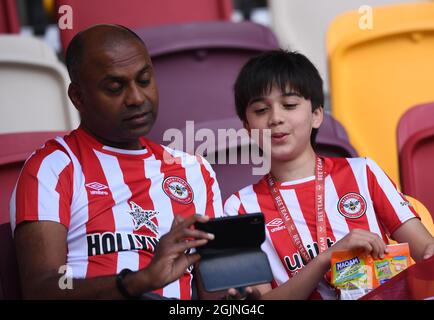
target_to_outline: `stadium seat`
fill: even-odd
[[[53,50],[42,41],[36,38],[12,35],[0,35],[0,133],[57,130],[69,130],[78,125],[79,121],[78,113],[69,100],[67,93],[67,88],[69,81],[66,69],[58,60]]]
[[[410,106],[434,100],[434,90],[432,90],[432,74],[434,74],[434,60],[431,55],[434,50],[434,2],[394,5],[373,8],[373,27],[370,31],[359,27],[359,20],[362,15],[357,11],[347,13],[335,19],[329,27],[327,38],[327,49],[329,62],[332,115],[346,128],[352,144],[361,156],[369,156],[378,163],[395,182],[399,183],[398,154],[396,139],[396,130],[399,118]]]
[[[325,114],[323,123],[322,123],[317,135],[315,148],[317,153],[325,156],[332,157],[349,157],[349,158],[358,156],[357,152],[350,143],[347,133],[344,127],[335,119],[329,114]]]
[[[419,199],[426,205],[433,216],[434,210],[434,200],[433,196],[434,184],[434,172],[432,168],[434,157],[434,103],[429,103],[415,106],[409,109],[400,119],[397,130],[397,138],[399,154],[399,165],[402,189],[404,193],[415,197]]]
[[[160,106],[158,118],[149,136],[153,140],[166,144],[170,143],[170,139],[163,139],[167,129],[181,129],[185,138],[186,130],[186,121],[194,121],[194,131],[201,129],[209,129],[216,133],[221,129],[239,129],[242,125],[236,116],[233,97],[233,86],[236,76],[244,63],[251,57],[264,51],[278,48],[277,40],[272,32],[266,27],[248,22],[239,23],[225,22],[203,22],[134,29],[146,43],[152,58],[160,94]],[[222,175],[224,187],[223,194],[227,194],[231,190],[232,181],[246,184],[247,180],[238,179],[230,172],[236,172],[245,176],[250,172],[250,166],[226,165],[225,169],[228,173],[220,173],[220,166],[215,166],[218,175]],[[190,149],[185,140],[183,151],[194,153],[200,141],[193,141]]]
[[[254,23],[210,22],[204,22],[135,29],[137,33],[145,42],[148,48],[152,59],[158,85],[160,98],[159,114],[155,125],[148,136],[155,141],[167,144],[163,139],[163,135],[166,130],[172,128],[183,129],[186,125],[186,120],[194,121],[196,126],[205,121],[229,119],[236,116],[233,98],[233,86],[236,76],[244,63],[251,57],[267,50],[278,48],[277,40],[273,34],[268,28]],[[229,128],[225,125],[221,128]]]
[[[318,69],[324,80],[328,79],[327,66],[327,60],[325,44],[326,31],[329,25],[335,17],[348,11],[356,11],[363,6],[376,6],[388,4],[397,4],[398,0],[310,0],[268,0],[272,24],[272,28],[276,35],[281,46],[285,48],[298,51],[309,57]],[[400,2],[426,2],[432,0],[403,0]],[[328,82],[324,81],[325,91],[328,92]],[[354,20],[356,25],[358,20]]]
[[[0,300],[16,300],[21,298],[21,293],[19,277],[18,265],[16,260],[15,249],[11,232],[11,227],[9,223],[5,223],[0,225]]]
[[[43,145],[48,140],[57,136],[62,136],[67,133],[63,131],[54,131],[52,132],[30,132],[7,134],[0,134],[0,182],[0,224],[2,225],[9,222],[9,202],[18,177],[25,160],[30,156],[32,152]]]
[[[16,0],[0,0],[0,34],[7,33],[20,33],[20,24],[18,16]]]
[[[181,0],[130,0],[126,2],[115,0],[94,0],[90,1],[74,0],[56,0],[57,9],[63,5],[68,5],[72,10],[73,29],[68,29],[60,30],[61,40],[63,48],[66,48],[70,41],[76,33],[88,27],[93,24],[102,23],[109,23],[120,24],[132,28],[169,24],[180,23],[203,21],[213,21],[230,20],[232,13],[232,0]]]

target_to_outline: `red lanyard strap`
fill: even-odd
[[[323,162],[320,157],[316,157],[316,174],[315,191],[316,219],[317,239],[320,253],[324,252],[327,248],[327,240],[326,242],[327,233],[325,217],[324,203],[325,199],[325,192],[324,171]]]
[[[274,178],[270,173],[267,177],[268,186],[276,208],[283,220],[285,224],[293,244],[300,254],[306,265],[311,259],[311,258],[304,246],[300,235],[285,203]],[[315,202],[317,238],[319,246],[320,253],[327,249],[325,216],[324,205],[324,170],[322,158],[316,157],[315,180]]]

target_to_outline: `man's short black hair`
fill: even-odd
[[[79,73],[79,66],[81,65],[84,54],[85,46],[84,35],[89,31],[96,28],[106,28],[109,32],[107,41],[114,43],[121,40],[135,40],[140,42],[145,46],[143,40],[134,32],[130,29],[126,27],[121,25],[111,24],[98,24],[90,27],[76,34],[71,41],[68,46],[66,52],[66,56],[65,61],[66,65],[70,78],[72,82],[77,82]]]
[[[289,88],[312,102],[312,112],[324,104],[323,83],[322,79],[317,69],[307,57],[300,53],[283,50],[273,50],[261,54],[250,59],[242,68],[236,80],[234,87],[235,103],[237,115],[242,121],[246,121],[246,110],[251,100],[261,96],[266,95],[271,91],[273,86],[279,87],[283,93]],[[313,147],[318,129],[312,129],[311,142]]]

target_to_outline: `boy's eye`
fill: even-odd
[[[298,105],[296,104],[284,104],[284,107],[288,109],[292,109],[296,107]]]
[[[261,114],[265,112],[266,110],[266,108],[258,108],[254,110],[254,113],[257,114]]]

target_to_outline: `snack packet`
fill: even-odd
[[[362,254],[356,251],[341,251],[332,253],[332,283],[336,288],[340,290],[340,298],[343,300],[352,300],[357,299],[391,279],[391,278],[407,268],[412,264],[408,243],[402,243],[387,246],[388,253],[385,253],[384,259],[373,259],[371,255]]]

